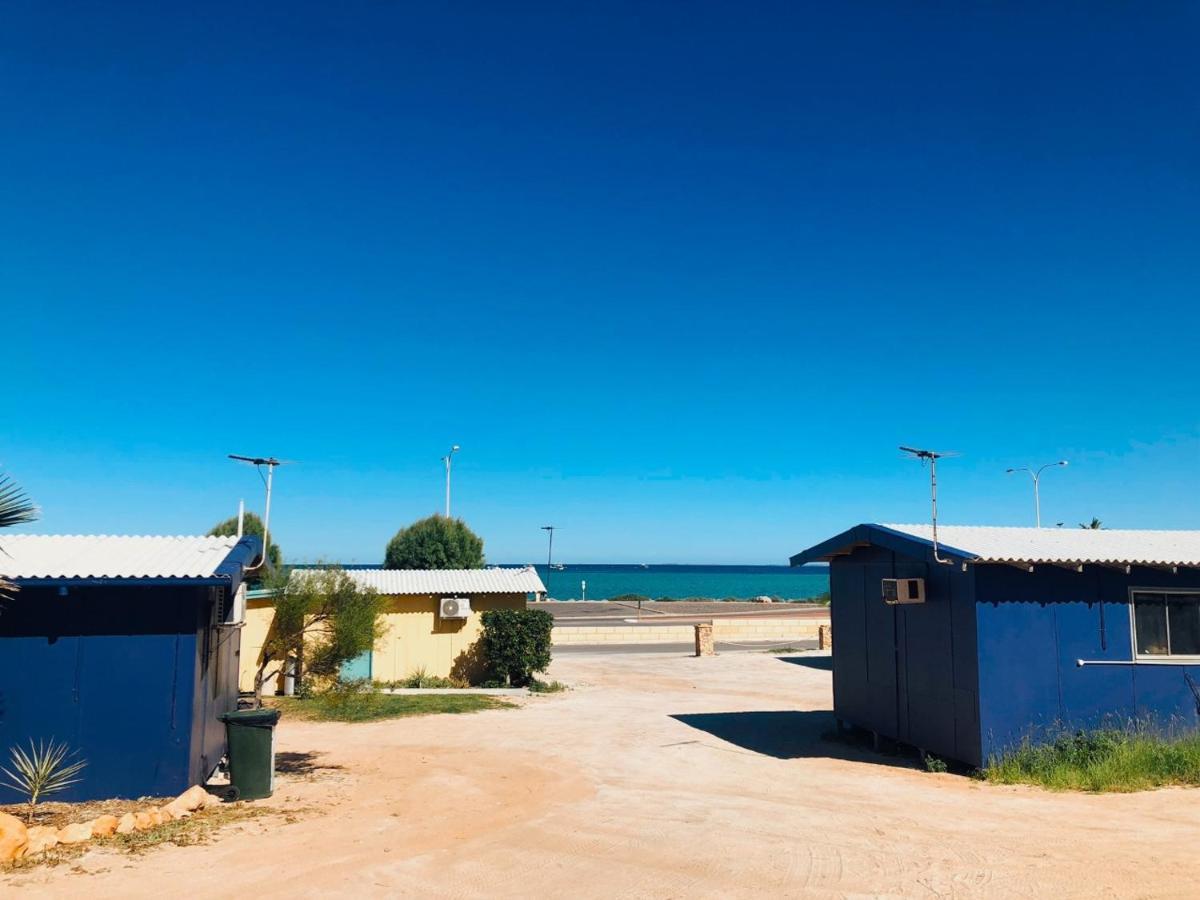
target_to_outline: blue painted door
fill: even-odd
[[[364,679],[370,679],[372,675],[372,651],[368,650],[359,656],[343,664],[340,675],[343,680]]]

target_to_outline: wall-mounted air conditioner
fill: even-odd
[[[246,586],[243,582],[231,598],[226,588],[222,587],[210,588],[215,608],[215,624],[226,626],[241,626],[245,623],[246,603]]]
[[[882,598],[885,604],[892,605],[925,603],[925,584],[923,578],[903,578],[899,579],[885,578],[882,582]]]
[[[439,617],[446,619],[465,619],[471,614],[471,601],[466,598],[444,598],[440,600],[439,609]]]

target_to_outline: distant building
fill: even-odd
[[[42,741],[64,742],[87,763],[80,782],[54,798],[67,800],[176,795],[192,784],[205,782],[225,754],[225,729],[218,716],[235,708],[243,573],[262,551],[258,537],[152,537],[4,535],[0,540],[0,574],[20,588],[0,604],[0,763],[7,764],[8,749]],[[0,803],[18,802],[18,794],[0,786]]]
[[[830,561],[834,713],[842,721],[942,756],[978,766],[1027,737],[1037,740],[1064,728],[1122,726],[1136,721],[1162,728],[1197,727],[1200,704],[1200,531],[1150,531],[939,526],[936,562],[930,526],[862,524],[791,557],[793,566],[820,560]]]
[[[444,570],[345,569],[346,573],[361,585],[374,588],[385,597],[384,634],[374,649],[343,667],[343,676],[395,682],[421,669],[431,676],[472,678],[481,674],[480,660],[474,650],[481,629],[480,613],[493,609],[524,609],[527,599],[542,599],[546,589],[534,568],[528,567]],[[240,677],[241,689],[252,691],[261,651],[274,617],[274,598],[268,591],[252,591],[248,604]],[[466,600],[451,606],[442,601]],[[299,569],[292,577],[303,574]]]

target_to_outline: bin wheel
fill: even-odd
[[[223,791],[223,798],[225,802],[237,802],[240,798],[240,789],[236,786],[231,785]]]

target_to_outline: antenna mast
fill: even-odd
[[[921,460],[923,465],[927,460],[930,464],[931,482],[931,501],[933,556],[935,562],[942,564],[953,565],[953,560],[941,558],[938,554],[937,519],[937,494],[936,465],[939,458],[958,455],[951,452],[944,452],[927,449],[914,448],[901,446],[900,449],[913,457]]]
[[[274,467],[281,465],[281,461],[273,457],[250,457],[232,454],[228,454],[229,458],[255,465],[259,469],[260,477],[262,465],[267,467],[267,474],[264,480],[266,490],[263,527],[263,542],[262,555],[258,564],[245,568],[246,572],[253,571],[263,566],[267,562],[269,543],[269,530]],[[239,511],[239,534],[241,531],[241,515]]]

